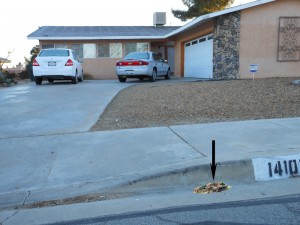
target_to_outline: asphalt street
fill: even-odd
[[[207,194],[194,194],[193,190],[196,186],[167,188],[137,193],[136,195],[109,200],[55,206],[51,207],[31,208],[4,210],[0,211],[0,222],[4,225],[13,225],[20,224],[24,225],[65,224],[153,224],[182,224],[212,222],[217,223],[248,224],[297,224],[296,221],[300,221],[299,215],[300,211],[299,190],[299,178],[291,179],[276,180],[261,182],[234,182],[232,181],[227,183],[231,188],[227,191],[219,193]],[[165,218],[165,221],[158,219],[159,218]]]
[[[65,222],[52,223],[51,225],[126,225],[147,225],[151,224],[172,225],[192,225],[196,224],[203,225],[255,225],[259,224],[272,225],[281,225],[285,224],[292,225],[298,225],[300,222],[300,195],[291,195],[287,196],[267,199],[261,199],[241,201],[202,205],[190,205],[143,212],[138,212],[120,215],[116,215]]]

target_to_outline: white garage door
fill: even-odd
[[[213,74],[213,35],[209,35],[202,37],[189,42],[185,43],[184,72],[184,77],[205,78],[212,78]]]

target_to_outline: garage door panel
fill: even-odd
[[[185,44],[185,51],[184,72],[184,76],[186,77],[203,78],[212,78],[213,72],[213,41],[211,38],[209,41],[206,35],[205,40],[207,41],[199,42],[197,41],[200,39],[204,40],[203,39],[203,37],[193,41],[189,42]],[[196,43],[197,42],[197,44],[193,44],[191,43]]]

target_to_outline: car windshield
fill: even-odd
[[[53,56],[54,57],[65,57],[69,56],[69,50],[65,50],[59,49],[61,50],[55,49],[51,50],[42,50],[40,54],[38,55],[41,57]]]
[[[148,59],[150,58],[150,54],[145,52],[134,52],[132,53],[131,53],[124,57],[126,58],[123,58],[127,60],[130,59]]]

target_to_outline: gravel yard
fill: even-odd
[[[160,126],[164,126],[225,121],[276,118],[300,117],[300,86],[293,85],[292,81],[298,78],[268,78],[270,79],[244,80],[218,81],[211,81],[180,83],[169,83],[164,81],[160,81],[153,83],[144,82],[140,85],[132,86],[121,91],[108,106],[98,121],[91,130],[93,131]]]

